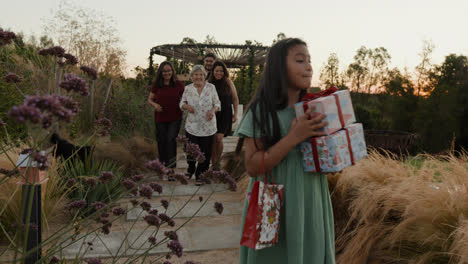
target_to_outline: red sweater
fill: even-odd
[[[162,112],[155,112],[155,122],[170,122],[174,121],[178,119],[183,115],[179,107],[179,103],[182,97],[184,90],[184,84],[180,81],[176,81],[173,87],[169,86],[165,86],[161,88],[156,88],[154,83],[153,83],[151,91],[155,96],[155,102],[161,106],[163,110]]]

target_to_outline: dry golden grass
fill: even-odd
[[[441,159],[426,155],[417,156],[423,161],[420,168],[392,157],[372,152],[367,158],[346,169],[342,173],[330,176],[330,183],[335,210],[338,262],[347,264],[372,262],[381,263],[466,263],[468,259],[468,156],[462,153],[458,158],[454,156],[446,156]]]

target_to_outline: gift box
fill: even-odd
[[[305,171],[312,172],[337,172],[352,165],[357,161],[363,158],[367,153],[364,137],[363,127],[361,123],[356,123],[351,125],[330,135],[319,137],[314,137],[305,142],[301,143],[301,150],[303,154],[303,166]]]
[[[314,112],[325,114],[327,116],[324,120],[329,124],[320,130],[329,135],[351,124],[356,122],[356,120],[350,95],[348,90],[343,90],[339,91],[334,87],[329,89],[318,93],[308,94],[299,103],[295,104],[295,111],[297,117],[304,115],[308,108],[315,106]]]

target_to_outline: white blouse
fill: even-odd
[[[179,105],[182,110],[182,104],[186,103],[194,108],[195,113],[188,112],[187,118],[185,122],[185,130],[192,135],[201,137],[214,135],[217,131],[216,118],[215,114],[211,120],[207,120],[206,115],[213,107],[218,106],[218,112],[221,108],[220,101],[215,87],[212,83],[205,82],[205,86],[199,96],[197,89],[192,83],[186,86]]]

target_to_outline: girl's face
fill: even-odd
[[[192,80],[194,84],[201,85],[199,84],[204,84],[205,81],[205,77],[202,71],[200,70],[196,71],[195,71],[192,76]]]
[[[310,55],[308,51],[307,46],[303,45],[295,45],[297,46],[290,47],[286,58],[286,62],[288,83],[288,88],[300,89],[305,90],[311,87],[311,83],[313,72],[311,64]]]
[[[224,76],[224,71],[222,66],[216,66],[213,72],[214,76],[215,79],[217,80],[221,80]]]
[[[166,81],[171,79],[172,75],[173,75],[171,66],[166,64],[166,65],[163,66],[162,72],[162,76],[165,81],[166,79]]]

